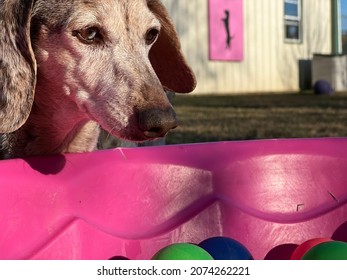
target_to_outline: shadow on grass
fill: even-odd
[[[170,133],[167,138],[167,144],[208,142],[241,140],[285,138],[347,137],[347,93],[341,93],[331,96],[326,95],[318,96],[311,93],[287,93],[288,94],[246,95],[177,95],[173,103],[181,123],[179,127]]]
[[[188,95],[178,95],[175,97],[173,102],[174,106],[190,106],[210,108],[210,107],[249,108],[271,108],[275,107],[282,108],[303,107],[334,108],[347,108],[347,93],[340,93],[332,96],[326,95],[315,95],[312,93],[285,93],[283,94],[266,94],[262,95],[258,94],[242,95],[196,95],[192,94]]]

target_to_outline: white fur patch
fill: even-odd
[[[86,101],[90,100],[91,95],[86,91],[82,90],[78,90],[77,94],[76,96],[79,101]]]

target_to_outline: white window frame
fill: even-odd
[[[302,41],[302,0],[284,0],[284,34],[285,42],[294,43],[301,43]],[[298,26],[298,30],[299,34],[298,33],[298,38],[287,38],[286,33],[287,25]],[[285,6],[286,3],[293,4],[297,4],[298,14],[297,16],[290,15],[286,15]]]

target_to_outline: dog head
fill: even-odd
[[[167,99],[165,90],[183,93],[192,91],[196,84],[194,75],[186,63],[182,54],[178,36],[166,10],[159,0],[68,0],[64,1],[52,0],[21,1],[20,0],[0,1],[0,44],[4,52],[0,54],[0,132],[10,132],[19,128],[27,120],[33,102],[36,82],[47,89],[46,95],[55,95],[56,101],[68,99],[76,105],[84,117],[97,122],[113,135],[133,141],[141,141],[164,136],[166,132],[177,125],[175,113]]]

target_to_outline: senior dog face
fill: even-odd
[[[191,92],[195,86],[195,76],[185,62],[175,28],[164,6],[157,0],[14,0],[0,0],[0,131],[2,135],[0,143],[1,156],[6,158],[67,152],[83,152],[95,149],[99,131],[99,125],[115,136],[132,141],[143,141],[162,137],[171,129],[177,126],[176,115],[165,94],[165,89],[181,93]]]

